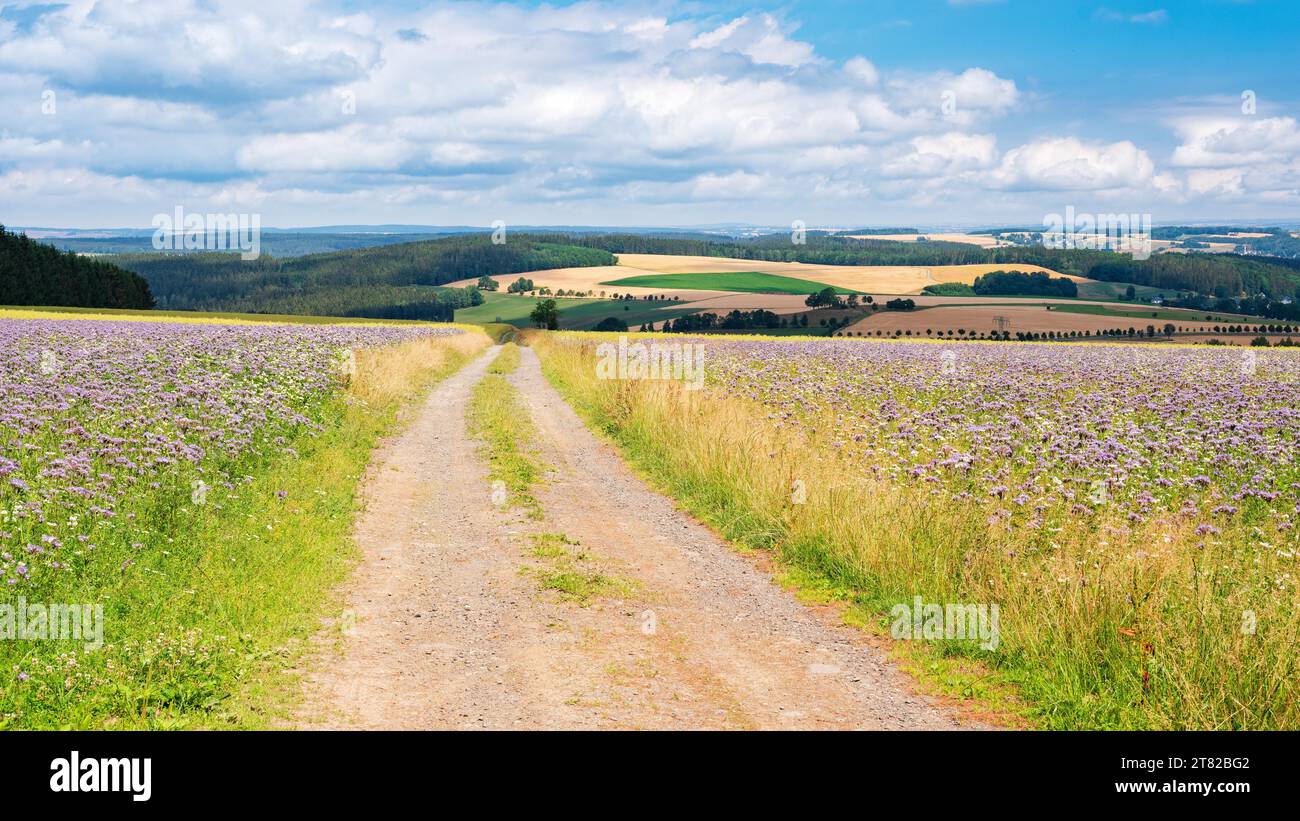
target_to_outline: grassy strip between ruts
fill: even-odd
[[[504,346],[484,377],[473,390],[466,416],[468,433],[483,442],[480,452],[489,465],[489,479],[493,482],[493,503],[521,508],[531,520],[542,519],[542,507],[531,489],[540,479],[543,468],[531,452],[529,444],[533,435],[532,424],[515,387],[505,378],[519,366],[520,358],[519,347],[511,343]]]
[[[1297,617],[1282,598],[1236,583],[1217,568],[1230,566],[1234,542],[1196,549],[1184,530],[1094,528],[1082,523],[1053,533],[1051,549],[1024,556],[1025,545],[992,527],[978,507],[945,503],[854,473],[819,437],[779,430],[764,411],[741,398],[687,391],[673,382],[597,379],[592,346],[601,338],[529,334],[528,341],[542,356],[544,372],[593,428],[607,434],[648,480],[739,547],[771,550],[787,581],[807,597],[845,604],[845,619],[888,637],[890,608],[922,595],[926,602],[997,602],[1002,608],[1000,645],[992,652],[960,638],[891,642],[892,652],[928,687],[967,700],[969,709],[1013,723],[1060,729],[1205,729],[1294,727],[1300,718],[1293,698]],[[1167,542],[1186,547],[1161,551],[1159,562],[1138,571],[1116,561],[1106,582],[1068,588],[1057,578],[1095,557],[1101,547],[1124,556]],[[1267,628],[1247,635],[1241,628],[1242,612],[1254,613]],[[806,499],[795,503],[790,490],[797,478],[807,487]]]
[[[766,453],[771,442],[760,436],[743,433],[751,420],[729,413],[739,406],[723,409],[723,418],[704,419],[695,394],[681,391],[677,385],[653,381],[596,380],[593,363],[583,358],[571,337],[567,343],[536,331],[524,331],[524,339],[541,356],[543,373],[593,430],[611,439],[631,466],[654,487],[674,499],[742,551],[765,550],[774,562],[777,581],[806,603],[839,606],[844,622],[882,637],[888,636],[887,623],[882,622],[879,602],[826,568],[808,545],[795,545],[787,506],[774,514],[754,504],[767,477],[748,476],[737,464],[715,465],[687,442],[701,443],[712,434],[692,429],[697,422],[713,433],[728,431],[715,445],[743,441],[756,453]],[[969,716],[1010,726],[1028,726],[1032,720],[1016,689],[952,645],[938,647],[921,642],[894,642],[890,655],[931,694],[962,700]],[[780,481],[787,485],[794,474],[782,473]],[[740,447],[734,453],[749,452],[749,447]]]
[[[561,533],[548,533],[531,534],[533,557],[541,561],[540,565],[524,567],[521,571],[523,575],[535,577],[541,590],[554,591],[560,599],[587,608],[595,598],[612,594],[624,598],[636,593],[637,583],[601,570],[598,558],[590,552],[582,549],[580,543]]]
[[[206,505],[160,512],[152,527],[166,527],[167,549],[140,553],[132,562],[149,571],[127,577],[117,588],[69,591],[70,601],[104,601],[104,645],[94,650],[77,644],[50,651],[42,644],[7,642],[1,647],[7,680],[0,690],[0,728],[237,729],[277,726],[291,714],[298,690],[296,677],[309,641],[336,603],[330,592],[346,578],[358,556],[350,538],[359,484],[374,445],[401,422],[404,408],[490,343],[484,335],[473,332],[455,337],[414,341],[388,348],[358,350],[356,378],[326,409],[323,432],[286,443],[293,455],[278,459],[229,491],[213,492]]]

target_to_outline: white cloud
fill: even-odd
[[[91,148],[90,144],[66,145],[60,140],[43,141],[29,137],[18,138],[0,135],[0,163],[11,162],[29,163],[39,161],[58,163],[85,161]]]
[[[1068,135],[1008,140],[1002,126],[1026,105],[1018,81],[979,66],[953,65],[939,71],[904,71],[863,54],[831,61],[798,36],[797,20],[760,12],[726,19],[701,17],[688,7],[664,17],[659,7],[582,3],[563,6],[453,3],[346,15],[308,0],[181,0],[143,5],[125,0],[78,0],[0,38],[0,106],[7,114],[0,149],[0,222],[120,223],[124,202],[146,216],[180,202],[198,211],[208,202],[263,209],[265,225],[296,222],[483,221],[526,210],[532,221],[616,221],[634,213],[646,222],[717,221],[761,213],[853,213],[868,197],[900,204],[1022,202],[1025,192],[1144,191],[1173,198],[1265,195],[1283,201],[1300,187],[1300,138],[1293,118],[1229,119],[1201,116],[1170,122],[1179,143],[1162,170],[1132,141],[1087,141]],[[40,94],[47,88],[57,91],[58,115],[42,115]]]
[[[864,86],[873,87],[879,83],[879,73],[872,62],[861,56],[856,56],[847,60],[844,66],[844,73]]]
[[[997,169],[990,173],[989,180],[994,187],[1016,190],[1090,191],[1142,187],[1148,184],[1154,175],[1154,164],[1145,152],[1129,141],[1106,143],[1085,142],[1073,137],[1039,139],[1006,152]]]
[[[1174,166],[1221,168],[1247,166],[1286,161],[1300,157],[1300,130],[1295,119],[1290,117],[1218,119],[1198,118],[1183,120],[1174,126],[1183,142],[1174,151],[1171,161]]]
[[[696,198],[704,200],[736,200],[754,196],[762,191],[765,183],[764,179],[759,175],[741,171],[723,175],[711,173],[702,174],[693,181],[693,194]]]
[[[1242,193],[1243,172],[1232,169],[1196,169],[1187,174],[1187,187],[1191,193],[1199,195],[1225,195],[1234,196]]]
[[[886,164],[882,170],[887,176],[912,178],[950,175],[962,172],[988,168],[997,160],[996,139],[992,134],[968,134],[960,132],[951,132],[941,135],[916,137],[910,142],[912,151]]]
[[[767,13],[754,17],[738,17],[715,29],[699,34],[690,41],[690,47],[697,49],[719,49],[744,54],[758,64],[770,64],[794,67],[817,61],[811,44],[789,39],[777,19]]]

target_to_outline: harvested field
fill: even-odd
[[[702,312],[708,311],[722,313],[734,310],[750,311],[760,309],[767,310],[780,315],[799,313],[807,310],[805,303],[806,296],[786,294],[752,294],[734,293],[718,296],[713,296],[686,303],[683,307],[697,308]]]
[[[675,295],[693,299],[719,295],[726,292],[615,286],[608,286],[601,283],[628,277],[666,273],[660,270],[639,268],[621,264],[617,266],[603,266],[568,268],[545,270],[496,277],[503,289],[511,282],[520,277],[531,279],[537,287],[547,287],[555,291],[562,290],[593,291],[598,297],[602,291],[607,294],[620,293],[629,293],[639,296],[662,294]],[[451,283],[451,287],[463,287],[475,284],[478,278],[468,278]],[[751,266],[750,270],[757,270]]]
[[[926,330],[972,330],[986,333],[997,328],[994,317],[1003,316],[1010,320],[1010,332],[1087,331],[1094,332],[1111,329],[1126,330],[1130,327],[1143,329],[1150,323],[1161,329],[1168,320],[1083,314],[1049,311],[1041,307],[997,305],[935,308],[915,311],[881,311],[847,328],[846,333],[872,335],[878,330],[885,334],[900,330],[924,336]],[[1176,322],[1177,327],[1213,330],[1215,322]]]
[[[717,291],[612,286],[601,284],[614,280],[643,275],[685,273],[737,273],[760,272],[808,280],[835,287],[880,294],[917,294],[927,285],[943,282],[973,283],[976,277],[994,270],[1043,271],[1059,276],[1056,272],[1034,265],[1005,264],[1001,265],[917,266],[856,266],[822,265],[700,256],[637,254],[620,254],[618,265],[536,271],[518,275],[531,279],[537,286],[560,290],[631,293],[638,296],[661,294],[680,296],[684,301],[723,295]],[[450,284],[459,287],[473,284],[477,279],[466,279]],[[504,284],[514,279],[516,275],[497,278]],[[1082,278],[1070,277],[1079,282],[1091,282]]]

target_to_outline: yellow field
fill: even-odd
[[[722,295],[727,292],[611,286],[602,283],[639,275],[695,273],[759,272],[798,278],[873,294],[891,295],[918,294],[925,286],[945,282],[973,283],[976,277],[994,270],[1031,272],[1042,271],[1057,276],[1063,276],[1041,266],[1017,264],[990,264],[943,266],[848,266],[766,261],[703,256],[639,254],[619,254],[617,266],[557,269],[497,277],[503,287],[518,276],[528,277],[539,287],[593,292],[595,296],[617,292],[641,296],[655,294],[678,296],[684,301],[694,301]],[[450,284],[460,287],[474,284],[477,279],[466,279]],[[1079,282],[1090,281],[1079,277],[1069,277]],[[768,307],[766,301],[752,307]]]
[[[1169,253],[1187,253],[1191,252],[1212,253],[1234,253],[1238,244],[1229,242],[1206,242],[1207,247],[1191,249],[1178,247],[1169,247],[1164,250]]]
[[[877,291],[891,293],[905,293],[917,290],[935,281],[927,278],[928,269],[906,266],[839,266],[712,257],[635,254],[619,255],[619,267],[628,266],[649,272],[670,273],[692,273],[761,272],[815,281],[827,285],[865,291]]]
[[[661,269],[643,268],[623,263],[622,257],[635,255],[622,255],[618,266],[601,266],[555,269],[496,276],[503,292],[508,284],[521,277],[532,280],[536,286],[549,288],[553,291],[563,290],[584,292],[589,291],[596,297],[616,293],[644,296],[656,294],[680,295],[684,300],[718,295],[725,292],[697,290],[677,290],[603,285],[602,283],[629,277],[673,272]],[[451,287],[463,287],[476,284],[477,277],[449,283]]]
[[[920,236],[930,241],[956,242],[970,244],[985,248],[1006,246],[1012,244],[990,235],[982,235],[959,233],[921,233],[923,234],[853,235],[845,235],[853,239],[916,242]]]
[[[466,330],[481,331],[480,326],[446,323],[435,323],[422,321],[264,314],[212,313],[181,311],[159,311],[62,307],[0,307],[0,319],[73,319],[206,324],[254,325],[263,324],[293,324],[297,325],[342,324],[365,326],[408,325],[434,325],[456,327]]]

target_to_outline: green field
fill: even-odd
[[[529,315],[539,300],[538,298],[484,291],[484,304],[472,307],[458,309],[455,313],[456,321],[466,323],[489,323],[498,322],[523,327],[530,326]],[[556,299],[557,303],[562,313],[595,303],[606,302],[598,299]]]
[[[1094,281],[1077,283],[1078,289],[1078,297],[1084,299],[1119,300],[1123,298],[1130,284],[1122,282]],[[1136,297],[1140,299],[1147,300],[1157,296],[1168,296],[1174,292],[1170,290],[1141,285],[1133,285]]]
[[[707,290],[767,294],[786,294],[805,295],[818,292],[830,286],[815,281],[758,272],[722,272],[717,273],[665,274],[639,275],[601,283],[602,285],[669,289],[678,290]],[[836,293],[846,294],[862,292],[836,287]]]
[[[556,300],[560,315],[560,327],[565,330],[584,330],[592,328],[606,317],[615,317],[624,320],[633,331],[645,322],[656,322],[698,312],[698,308],[687,308],[672,300],[623,300],[562,298]],[[521,327],[531,327],[529,315],[541,298],[484,292],[485,301],[482,305],[457,310],[455,315],[457,323],[503,323]]]

